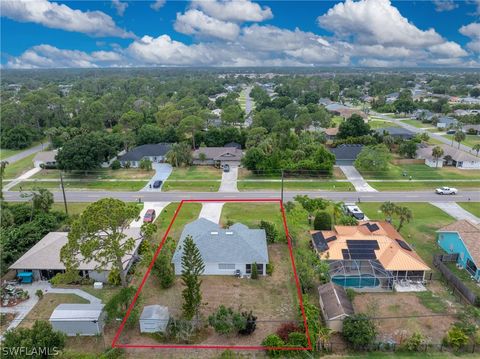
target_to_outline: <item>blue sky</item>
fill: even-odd
[[[62,1],[34,0],[1,0],[1,62],[3,67],[19,68],[58,67],[161,66],[389,66],[431,66],[480,67],[480,0],[457,1],[447,0],[423,1],[360,0],[332,1],[273,1],[227,0],[179,1]]]

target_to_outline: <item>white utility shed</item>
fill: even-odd
[[[140,331],[143,333],[148,333],[163,332],[166,330],[169,320],[169,314],[168,307],[159,305],[152,305],[148,306],[145,306],[140,317]]]
[[[68,336],[74,336],[78,335],[87,336],[94,336],[102,333],[105,322],[105,315],[103,311],[104,304],[60,304],[54,310],[49,320],[53,328],[54,329],[64,333]]]

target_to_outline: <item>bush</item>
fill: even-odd
[[[354,226],[358,225],[358,221],[353,217],[351,216],[343,216],[338,220],[338,224],[340,225],[347,226]]]
[[[265,230],[266,234],[267,243],[272,244],[270,243],[274,243],[278,241],[278,232],[275,226],[275,225],[270,222],[261,220],[260,224],[260,228]]]
[[[121,280],[120,273],[114,268],[113,267],[108,275],[108,283],[114,286],[118,286],[121,284]]]
[[[208,321],[210,326],[213,327],[216,332],[220,334],[230,334],[245,329],[247,322],[246,318],[241,314],[237,312],[234,312],[232,308],[226,308],[225,306],[221,305],[213,314],[209,316]]]
[[[262,342],[262,346],[270,348],[281,347],[285,346],[285,342],[277,335],[275,334],[271,334],[265,338]],[[281,350],[270,349],[266,349],[267,355],[271,357],[279,357],[283,354]]]
[[[256,262],[251,265],[251,279],[258,279],[259,276],[258,273],[257,263]]]
[[[300,332],[301,330],[299,326],[296,323],[292,322],[287,322],[289,323],[284,323],[277,329],[276,334],[285,342],[287,342],[289,337],[290,333],[296,332]]]
[[[175,281],[175,274],[174,267],[171,261],[173,251],[172,250],[172,246],[173,240],[167,244],[163,248],[154,264],[153,269],[153,273],[156,275],[160,282],[161,287],[165,289],[172,287]]]
[[[239,334],[244,335],[248,335],[252,334],[255,331],[256,327],[256,323],[257,317],[252,314],[252,311],[248,312],[247,313],[246,311],[241,313],[244,318],[246,319],[246,324],[244,329],[239,330]]]
[[[358,314],[345,318],[343,325],[343,331],[342,333],[345,339],[349,342],[356,348],[358,347],[363,348],[367,346],[373,342],[376,336],[377,332],[376,327],[372,320],[364,314]]]
[[[355,298],[356,294],[355,290],[354,290],[351,288],[347,288],[346,291],[347,296],[350,301],[353,302],[354,298]]]
[[[300,332],[293,332],[288,335],[288,344],[289,346],[298,347],[306,347],[308,346],[308,342],[305,334]]]
[[[403,343],[401,347],[404,350],[413,352],[418,351],[419,351],[420,347],[424,342],[425,341],[425,337],[420,333],[419,332],[415,332]]]
[[[120,291],[110,298],[110,300],[106,303],[104,308],[107,315],[107,321],[114,322],[118,319],[123,319],[128,308],[133,299],[137,290],[135,287],[128,287],[124,288],[121,288]],[[141,302],[141,297],[137,297],[136,302],[126,322],[126,327],[131,327],[135,326],[138,322],[140,315],[139,309],[142,307]]]
[[[444,339],[445,343],[456,350],[460,349],[463,346],[467,344],[469,339],[462,329],[455,325],[451,327],[447,333],[446,337]]]
[[[320,212],[317,212],[317,213],[314,220],[314,229],[317,230],[330,230],[332,227],[332,219],[329,213],[324,211]]]
[[[54,276],[50,281],[51,284],[55,286],[55,285],[76,284],[89,284],[93,283],[93,280],[91,279],[84,278],[79,275],[77,271],[68,271],[68,270],[64,273],[59,273]]]
[[[35,293],[38,298],[41,299],[42,299],[44,294],[42,290],[40,289],[38,289]]]
[[[272,263],[267,263],[266,266],[266,274],[270,276],[273,274],[274,268],[274,264]]]
[[[190,343],[193,336],[194,336],[196,329],[194,323],[191,321],[183,319],[171,319],[167,327],[166,335],[170,338],[175,340],[181,343]]]
[[[117,170],[121,168],[121,164],[119,160],[114,160],[111,165],[111,169],[113,170]]]

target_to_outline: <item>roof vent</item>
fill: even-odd
[[[231,235],[234,233],[231,231],[226,231],[225,234],[227,235]]]
[[[218,235],[218,231],[214,231],[210,232],[211,234],[212,235]]]

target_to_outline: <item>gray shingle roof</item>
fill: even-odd
[[[385,131],[387,133],[392,136],[414,136],[414,133],[408,129],[396,127],[388,127],[384,128],[380,128],[376,129],[376,132],[382,135],[383,135]]]
[[[168,320],[170,316],[169,317],[169,312],[168,307],[159,305],[148,305],[150,306],[145,306],[141,314],[140,319],[141,320],[147,319],[164,320]]]
[[[333,319],[343,315],[354,315],[354,309],[352,304],[348,297],[344,288],[331,282],[325,284],[318,287],[319,295],[322,300],[323,304],[322,310],[326,320]]]
[[[104,306],[103,304],[59,304],[52,313],[50,317],[50,321],[69,321],[73,320],[80,321],[94,321],[99,319],[103,310]]]
[[[363,145],[357,144],[344,144],[333,148],[329,148],[330,152],[334,154],[336,156],[336,160],[355,160],[363,148]]]
[[[185,226],[173,257],[172,263],[180,264],[183,253],[183,245],[185,238],[189,235],[192,237],[202,256],[204,263],[268,263],[268,252],[266,240],[266,235],[264,229],[251,229],[241,223],[237,223],[226,229],[221,228],[218,224],[203,218],[199,218]]]
[[[161,143],[157,144],[147,144],[136,147],[130,151],[123,155],[118,158],[121,161],[138,161],[147,156],[165,156],[167,152],[171,149],[171,144],[167,143]]]

